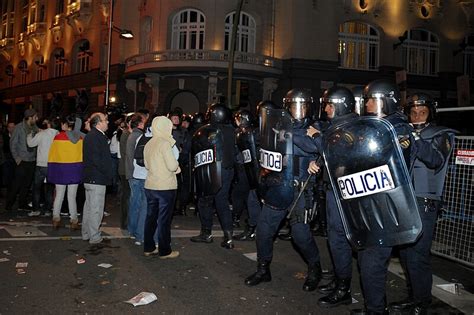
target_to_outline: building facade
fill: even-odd
[[[109,88],[112,105],[124,105],[130,110],[143,108],[162,113],[178,106],[188,113],[204,111],[209,104],[228,94],[228,71],[233,22],[238,20],[230,104],[254,108],[258,101],[269,98],[279,103],[286,91],[294,87],[311,88],[314,98],[318,99],[324,89],[336,84],[352,87],[364,85],[376,78],[393,78],[407,92],[423,90],[438,99],[443,106],[470,105],[469,83],[474,73],[474,39],[471,35],[474,15],[474,1],[442,0],[244,0],[240,14],[237,18],[239,0],[114,0],[110,66],[108,68],[110,0],[1,0],[2,23],[0,43],[0,95],[3,115],[9,115],[10,119],[19,119],[24,108],[32,105],[44,116],[56,111],[69,112],[84,110],[81,100],[87,100],[88,110],[103,110],[107,73],[110,80]],[[133,40],[120,39],[119,30],[132,30]]]

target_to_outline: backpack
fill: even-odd
[[[144,148],[147,143],[152,137],[148,137],[144,135],[143,135],[138,139],[134,154],[134,158],[137,164],[138,165],[144,167],[145,167],[144,160]]]

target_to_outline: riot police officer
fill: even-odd
[[[223,104],[217,103],[210,106],[207,113],[209,117],[210,123],[200,128],[194,133],[192,141],[192,150],[194,158],[194,172],[197,184],[198,196],[198,206],[201,223],[201,230],[200,234],[191,238],[192,242],[212,243],[213,238],[211,233],[212,229],[214,209],[214,203],[216,208],[224,235],[224,239],[220,246],[229,249],[235,248],[232,238],[233,234],[232,217],[232,213],[230,209],[228,200],[230,188],[234,172],[233,168],[236,151],[234,129],[230,123],[232,115],[229,109]]]
[[[318,304],[323,307],[334,307],[343,304],[352,304],[351,289],[352,267],[352,248],[346,237],[342,221],[337,207],[334,193],[331,185],[327,185],[326,196],[326,207],[328,222],[328,243],[336,277],[329,284],[319,287],[320,292],[328,295],[319,299]],[[335,86],[325,91],[321,99],[321,105],[325,112],[331,126],[356,118],[358,115],[354,113],[355,105],[355,100],[351,91],[344,87]],[[319,168],[314,165],[316,163],[311,161],[309,171],[314,172]],[[323,176],[326,177],[325,182],[329,183],[326,171]]]
[[[399,140],[399,144],[402,149],[403,154],[408,171],[412,169],[414,154],[413,138],[412,133],[413,129],[408,123],[406,116],[401,112],[400,103],[400,92],[396,84],[388,80],[382,79],[373,81],[364,88],[365,115],[381,117],[389,121],[394,128]],[[356,309],[351,311],[351,314],[386,314],[385,285],[388,264],[392,251],[392,246],[376,245],[373,246],[369,246],[359,251],[358,256],[361,279],[365,301],[365,309]]]
[[[252,124],[252,118],[251,113],[247,110],[243,109],[238,111],[234,115],[234,120],[237,127],[236,140],[238,149],[240,151],[238,167],[239,168],[238,175],[239,180],[233,188],[233,211],[236,211],[236,205],[242,202],[241,209],[246,205],[248,212],[248,220],[244,232],[235,236],[234,239],[242,241],[255,239],[255,232],[259,215],[261,210],[261,206],[258,199],[256,189],[258,185],[258,177],[259,167],[257,153],[258,135]]]
[[[311,232],[309,224],[311,214],[309,210],[312,206],[312,192],[308,189],[309,185],[305,184],[309,176],[307,169],[310,161],[314,159],[312,154],[307,154],[293,145],[292,138],[299,137],[298,133],[305,136],[305,131],[310,123],[312,99],[310,91],[302,89],[293,89],[288,92],[284,99],[285,109],[262,109],[260,124],[260,164],[263,169],[260,173],[259,193],[263,201],[262,211],[259,218],[256,240],[258,265],[256,272],[245,279],[245,285],[254,286],[262,282],[271,281],[270,265],[273,255],[273,240],[282,221],[290,214],[292,238],[308,265],[308,273],[302,290],[312,291],[316,289],[321,277],[321,271],[319,251]]]
[[[423,226],[422,236],[414,243],[400,247],[400,257],[402,265],[405,268],[411,295],[407,300],[392,303],[390,308],[418,314],[426,314],[426,310],[431,302],[432,274],[430,252],[438,210],[442,199],[444,183],[446,175],[449,157],[453,146],[455,130],[436,125],[435,119],[436,111],[436,104],[428,94],[418,93],[409,97],[405,110],[408,116],[410,123],[415,129],[414,133],[416,150],[416,157],[412,176],[420,214]]]

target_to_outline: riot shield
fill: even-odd
[[[258,181],[259,163],[257,155],[256,143],[253,131],[251,128],[243,128],[236,134],[236,142],[239,150],[242,154],[244,162],[244,167],[248,182],[251,189],[256,189],[258,186]]]
[[[293,143],[292,124],[290,115],[285,109],[269,109],[265,108],[261,110],[260,129],[260,157],[259,162],[261,166],[258,179],[259,183],[258,190],[260,196],[263,202],[271,207],[279,209],[285,209],[289,207],[293,201],[294,195],[293,166]]]
[[[222,168],[223,144],[224,139],[221,131],[209,124],[198,129],[193,136],[192,141],[192,149],[194,172],[194,176],[196,184],[196,192],[198,196],[204,196],[215,195],[222,186],[221,172]]]
[[[394,129],[390,123],[384,119],[373,117],[362,117],[337,124],[328,129],[324,135],[323,142],[323,152],[328,172],[335,195],[338,207],[347,237],[355,247],[362,248],[376,245],[385,246],[392,246],[414,242],[420,234],[422,227],[416,199],[402,152],[398,144],[397,137]]]

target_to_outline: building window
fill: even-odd
[[[237,39],[235,49],[237,51],[249,53],[255,53],[256,29],[256,24],[254,18],[245,12],[241,12],[240,17],[237,34]],[[233,25],[235,17],[235,12],[234,12],[226,16],[225,23],[225,40],[224,49],[229,51],[231,44],[231,37]]]
[[[420,29],[414,29],[405,34],[407,39],[402,44],[402,63],[406,68],[408,74],[427,75],[433,76],[437,74],[438,70],[439,48],[439,41],[436,35],[428,31]]]
[[[28,1],[23,1],[22,5],[22,9],[21,28],[21,33],[23,33],[27,31],[28,22],[29,12],[29,5]]]
[[[55,13],[56,15],[63,14],[65,11],[64,0],[57,0],[56,3],[56,9]]]
[[[172,20],[172,49],[178,50],[197,49],[204,49],[205,31],[205,17],[201,12],[193,9],[187,9],[180,12],[175,15]]]
[[[21,60],[18,65],[18,69],[20,70],[20,84],[23,85],[27,84],[28,72],[28,68],[27,63],[25,60]]]
[[[13,67],[12,65],[8,65],[5,70],[5,73],[8,78],[8,83],[7,81],[8,87],[12,87],[13,85],[14,74],[13,71]]]
[[[64,76],[65,70],[66,59],[64,57],[64,49],[60,48],[54,51],[51,58],[51,61],[53,64],[52,70],[53,69],[52,77],[56,78]]]
[[[140,24],[140,35],[139,50],[140,54],[146,53],[151,51],[152,49],[152,39],[151,34],[152,36],[153,22],[153,18],[149,16],[146,16],[141,19]]]
[[[380,40],[378,31],[372,26],[368,24],[360,22],[347,22],[339,25],[339,40],[338,55],[340,67],[353,69],[366,70],[377,70],[379,63],[379,52]]]
[[[85,40],[83,40],[76,44],[77,49],[76,58],[75,69],[75,73],[81,73],[89,71],[90,63],[90,57],[92,56],[92,52],[90,50],[90,46],[89,41]]]
[[[1,34],[1,38],[11,38],[13,37],[14,15],[14,0],[3,0],[5,1],[1,1],[1,10],[2,15],[1,20],[2,25]]]
[[[469,76],[472,80],[474,77],[474,35],[470,35],[465,38],[464,43],[464,49],[463,53],[464,57],[464,74]]]

